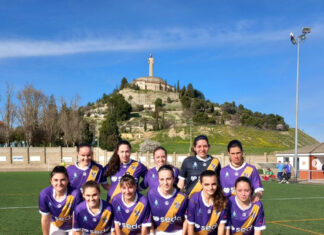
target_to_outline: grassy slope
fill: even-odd
[[[238,139],[242,141],[246,153],[251,154],[262,154],[265,152],[271,152],[291,149],[294,148],[294,129],[289,129],[289,131],[283,132],[268,130],[262,130],[251,127],[244,127],[240,126],[236,127],[232,127],[223,125],[208,125],[204,126],[192,126],[192,138],[203,133],[209,137],[211,144],[211,154],[219,154],[226,151],[226,147],[228,142],[233,139]],[[190,127],[179,127],[175,129],[175,133],[184,133],[184,135],[179,135],[174,137],[170,137],[169,130],[163,130],[155,133],[152,139],[160,142],[170,152],[186,153],[189,151],[190,139]],[[303,132],[299,131],[299,146],[303,146],[317,143],[317,141]],[[135,145],[135,150],[139,146]]]
[[[8,235],[15,234],[28,234],[33,235],[41,234],[40,219],[40,215],[37,208],[15,209],[2,209],[5,207],[17,207],[30,206],[37,207],[38,203],[38,196],[41,189],[49,185],[48,179],[50,175],[46,172],[12,172],[10,173],[0,173],[0,234],[4,234]],[[323,197],[324,193],[324,188],[322,185],[284,184],[279,184],[275,182],[264,182],[265,194],[262,200],[265,210],[267,229],[263,234],[276,235],[293,234],[300,235],[309,233],[285,227],[279,224],[270,223],[271,221],[286,220],[309,219],[323,218],[324,205],[323,198],[313,198],[316,197]],[[323,220],[281,222],[283,224],[313,231],[319,233],[324,231],[324,225]]]

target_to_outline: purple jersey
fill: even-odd
[[[40,213],[44,215],[51,214],[52,218],[51,221],[56,223],[56,227],[58,227],[62,230],[70,230],[72,227],[72,215],[75,207],[82,201],[82,197],[79,190],[73,190],[72,188],[68,187],[65,198],[61,201],[57,201],[55,198],[55,191],[51,185],[41,191],[39,197],[39,209]],[[60,216],[61,212],[64,210],[65,212],[69,211],[67,216],[64,217]]]
[[[266,228],[264,217],[264,212],[262,203],[259,201],[255,203],[251,203],[249,207],[245,209],[242,209],[240,205],[238,203],[236,196],[233,196],[229,198],[228,205],[228,218],[229,222],[227,226],[230,228],[231,234],[242,232],[242,235],[252,235],[254,234],[254,230],[265,230]],[[243,228],[243,224],[249,219],[250,219],[255,217],[254,221]],[[251,211],[254,209],[258,208],[258,210],[251,215]]]
[[[164,232],[173,232],[178,230],[182,230],[185,218],[185,214],[187,207],[188,202],[187,197],[185,194],[175,189],[173,194],[167,197],[163,196],[160,191],[160,187],[150,189],[147,195],[151,210],[155,230],[163,222],[170,224]],[[166,216],[173,203],[179,194],[182,195],[184,199],[181,204],[175,201],[173,209],[178,210],[175,214],[173,212],[172,217]]]
[[[107,197],[107,201],[108,201],[112,202],[110,200],[112,197],[112,195],[117,195],[120,191],[118,186],[121,178],[126,172],[130,173],[135,178],[138,183],[140,178],[140,177],[144,178],[147,172],[147,170],[146,166],[139,162],[132,160],[130,162],[125,164],[121,164],[119,171],[114,175],[110,177],[111,183],[108,193]],[[104,171],[105,173],[109,165],[109,164],[105,167]]]
[[[227,221],[227,210],[218,211],[218,212],[213,211],[213,205],[208,205],[206,201],[205,201],[203,197],[203,193],[202,191],[192,195],[189,201],[188,209],[187,212],[187,216],[188,224],[193,224],[195,233],[197,233],[201,231],[207,231],[209,235],[216,235],[217,233],[217,228],[220,223],[224,223],[224,225]],[[217,213],[218,218],[216,222],[215,222],[211,225],[207,225],[211,217],[212,213]]]
[[[100,200],[100,207],[99,211],[96,215],[91,212],[86,203],[86,201],[81,202],[76,208],[74,212],[73,232],[74,231],[82,231],[84,235],[85,234],[109,234],[113,225],[113,217],[112,208],[110,204],[102,200]],[[98,224],[103,225],[98,227]]]
[[[135,201],[132,205],[128,205],[124,202],[122,194],[120,193],[113,198],[112,203],[114,214],[114,219],[115,223],[119,225],[121,230],[126,227],[131,232],[127,235],[141,234],[141,228],[142,226],[146,227],[150,227],[151,225],[150,210],[148,202],[145,196],[142,195],[138,193],[136,195]],[[140,212],[136,211],[132,215],[132,213],[136,207],[137,207],[138,203],[142,203],[144,205],[144,209]],[[128,224],[127,222],[131,215],[138,217],[136,220],[136,223],[132,224]]]
[[[158,171],[157,171],[156,167],[152,167],[147,173],[143,181],[143,187],[145,188],[149,187],[150,189],[155,188],[157,188],[159,185],[158,175]],[[177,184],[178,180],[179,170],[175,167],[173,167],[175,180],[175,184]]]
[[[221,169],[220,176],[220,182],[223,189],[224,194],[226,197],[230,197],[234,191],[235,181],[241,176],[245,176],[249,178],[251,182],[254,192],[264,191],[261,181],[260,177],[257,170],[254,166],[244,162],[241,167],[235,168],[230,164]]]
[[[77,164],[69,166],[67,169],[68,174],[69,178],[70,184],[72,188],[81,190],[82,185],[87,182],[88,179],[93,178],[95,182],[103,184],[107,183],[107,181],[103,173],[103,168],[101,165],[91,161],[90,165],[86,168],[85,169],[81,169]],[[91,176],[88,175],[91,174]]]

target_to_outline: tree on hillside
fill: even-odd
[[[123,77],[121,81],[120,90],[121,90],[128,87],[129,84],[126,77]]]
[[[184,85],[180,92],[179,97],[180,98],[184,96],[186,92],[186,88]]]
[[[154,103],[155,105],[155,109],[158,109],[163,107],[162,99],[161,98],[157,98]]]
[[[131,105],[124,99],[123,95],[122,95],[118,93],[113,93],[115,94],[111,94],[108,98],[105,99],[105,103],[106,103],[108,108],[107,113],[113,115],[117,121],[122,121],[127,120],[131,117],[130,116],[132,109]]]
[[[190,82],[187,87],[186,94],[188,97],[193,98],[195,97],[195,92],[192,84]]]
[[[179,92],[180,92],[180,83],[178,79],[177,84],[176,91]]]
[[[182,96],[180,99],[182,106],[184,110],[189,110],[191,106],[191,98],[185,95],[186,96]]]
[[[102,124],[100,130],[100,147],[103,149],[110,151],[114,150],[117,144],[121,139],[116,119],[114,116],[115,115],[108,114],[105,120]]]

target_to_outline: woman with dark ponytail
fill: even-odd
[[[187,212],[188,228],[188,234],[191,235],[197,234],[206,235],[216,234],[221,235],[225,235],[225,224],[227,221],[226,198],[223,193],[221,187],[218,183],[216,172],[209,170],[205,170],[200,176],[200,182],[202,186],[203,190],[192,195],[189,201],[189,204]]]
[[[132,175],[136,180],[138,184],[140,177],[144,178],[147,172],[147,168],[141,163],[137,161],[130,159],[131,153],[131,146],[129,142],[125,140],[121,140],[117,145],[115,150],[110,160],[106,166],[104,170],[106,173],[106,177],[110,177],[110,185],[107,197],[107,201],[112,202],[113,197],[120,193],[120,186],[119,182],[122,176],[126,174]]]

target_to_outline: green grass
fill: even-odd
[[[266,222],[267,228],[263,234],[267,235],[288,235],[292,234],[296,235],[313,234],[324,234],[324,220],[316,220],[324,217],[324,186],[320,185],[290,184],[279,184],[275,182],[264,182],[265,192],[262,200],[265,208]],[[9,173],[0,173],[0,235],[4,234],[8,235],[15,234],[27,234],[34,235],[41,234],[40,219],[40,215],[37,208],[11,209],[2,209],[9,207],[38,207],[38,195],[41,190],[49,185],[49,172],[11,172]],[[277,220],[277,224],[272,222]],[[104,194],[101,198],[105,198]],[[310,231],[314,233],[306,232]]]
[[[244,151],[248,154],[264,154],[265,152],[270,153],[276,151],[281,151],[295,148],[294,147],[294,129],[290,129],[286,131],[261,130],[256,128],[239,126],[235,127],[220,125],[206,125],[202,126],[192,126],[191,136],[192,140],[196,136],[203,134],[207,135],[211,145],[210,154],[217,154],[226,153],[227,151],[226,147],[229,142],[234,139],[239,139],[243,143]],[[170,130],[162,130],[154,133],[152,139],[160,142],[162,146],[166,147],[169,153],[175,152],[180,153],[188,153],[190,142],[190,126],[184,127],[177,127],[173,133],[177,133],[179,135],[170,137]],[[299,131],[299,145],[303,146],[317,143],[317,141],[303,132]]]

